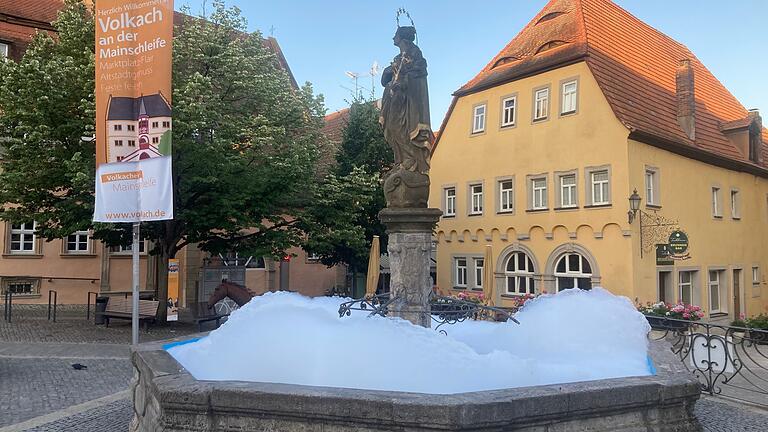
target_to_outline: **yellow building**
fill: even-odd
[[[516,295],[600,286],[640,302],[663,300],[699,304],[711,318],[768,312],[764,272],[768,265],[768,135],[757,112],[746,110],[688,49],[629,14],[609,0],[552,0],[477,76],[456,92],[432,153],[430,206],[443,208],[444,216],[437,227],[438,287],[442,292],[481,289],[484,265],[494,266],[497,305],[510,305]],[[637,212],[631,212],[629,199],[635,189],[641,201]],[[483,261],[485,245],[492,245],[493,263]]]

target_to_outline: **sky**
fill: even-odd
[[[317,93],[323,93],[328,113],[347,107],[354,93],[355,83],[345,72],[359,73],[358,86],[366,96],[371,94],[371,66],[376,61],[383,69],[399,51],[391,42],[396,26],[395,16],[398,8],[403,7],[408,10],[417,28],[419,45],[428,63],[431,118],[434,130],[439,126],[451,101],[451,94],[481,70],[546,4],[547,0],[280,0],[226,0],[226,4],[240,8],[248,23],[248,29],[277,39],[299,85],[309,80]],[[688,47],[736,97],[747,108],[760,108],[768,119],[768,85],[765,79],[768,72],[768,36],[764,20],[768,13],[768,0],[615,0],[619,5],[637,17]],[[201,12],[203,0],[176,0],[177,6],[188,5],[193,13]],[[374,78],[375,96],[380,98],[382,91],[378,76]]]

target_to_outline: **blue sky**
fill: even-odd
[[[344,72],[360,72],[359,85],[370,90],[371,80],[368,73],[374,60],[384,67],[398,51],[391,41],[395,28],[395,10],[404,6],[414,19],[419,35],[419,44],[429,64],[429,81],[433,129],[438,127],[450,103],[452,92],[474,76],[504,45],[510,41],[548,1],[544,0],[301,0],[266,1],[262,0],[227,0],[227,4],[239,7],[248,21],[250,30],[276,37],[298,82],[312,81],[317,93],[324,94],[328,113],[343,108],[351,97],[355,84]],[[768,69],[768,33],[765,29],[765,19],[768,15],[768,1],[762,0],[615,0],[634,15],[687,46],[747,108],[759,108],[768,119],[768,86],[765,79]],[[195,13],[200,10],[201,0],[176,0],[177,7],[187,3]],[[378,98],[382,91],[377,79],[375,92]]]

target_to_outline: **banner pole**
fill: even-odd
[[[139,342],[139,288],[140,268],[139,264],[140,236],[140,222],[134,222],[132,236],[133,240],[132,247],[132,345],[136,346]]]

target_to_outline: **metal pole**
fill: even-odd
[[[132,265],[132,343],[135,347],[139,342],[139,273],[139,256],[140,222],[133,222]]]

